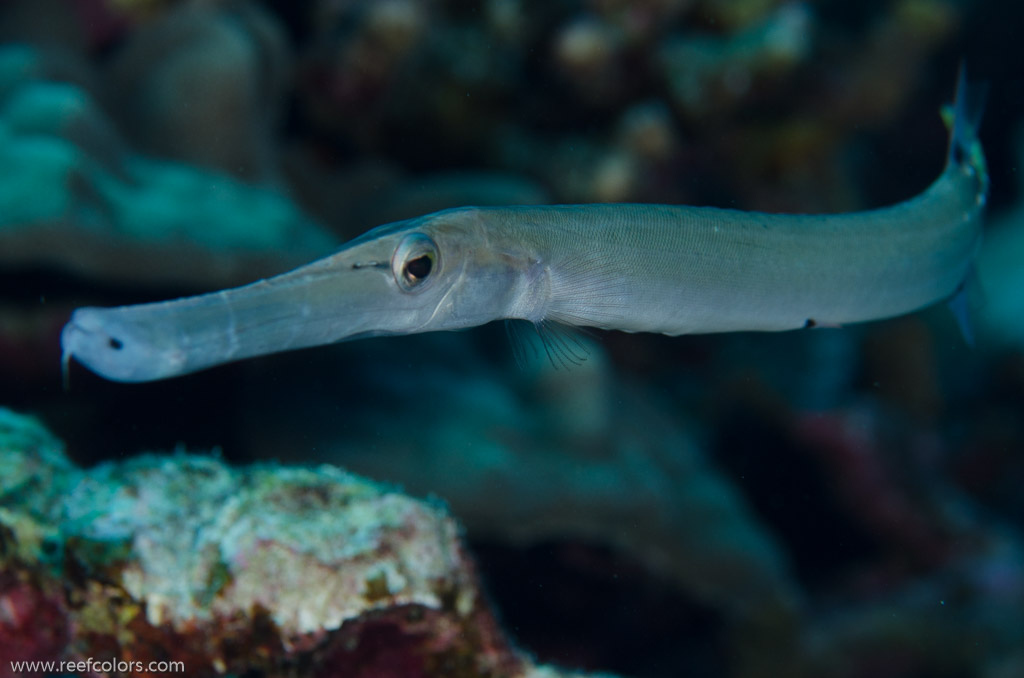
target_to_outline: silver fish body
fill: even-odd
[[[507,318],[637,332],[670,334],[781,330],[861,322],[906,314],[952,296],[967,276],[980,243],[982,213],[987,191],[987,176],[962,80],[947,167],[921,195],[887,208],[834,215],[786,215],[702,207],[635,204],[608,204],[452,209],[372,229],[332,255],[279,276],[234,289],[171,301],[115,308],[76,309],[61,335],[65,366],[72,356],[103,377],[121,381],[147,381],[188,373],[233,360],[367,336],[461,329]]]

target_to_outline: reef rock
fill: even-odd
[[[331,466],[305,468],[262,465],[237,470],[213,457],[190,454],[148,455],[82,470],[65,458],[61,444],[33,419],[0,410],[0,676],[32,672],[12,665],[20,661],[76,662],[39,669],[44,672],[127,673],[149,675],[176,661],[190,675],[240,674],[334,676],[559,676],[558,670],[535,666],[508,643],[480,591],[473,565],[460,541],[460,528],[441,505],[422,502]],[[119,662],[118,666],[78,666],[90,660]]]

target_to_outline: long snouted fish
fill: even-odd
[[[332,255],[281,275],[237,288],[165,302],[110,308],[77,308],[61,333],[64,367],[72,357],[111,381],[138,382],[167,378],[250,357],[362,337],[463,329],[499,319],[523,319],[543,328],[553,324],[673,335],[738,331],[773,331],[861,322],[905,314],[954,296],[968,275],[979,244],[988,177],[976,130],[980,118],[961,72],[946,168],[922,194],[890,207],[846,214],[788,215],[702,207],[637,204],[608,204],[457,208],[378,227],[353,240]]]

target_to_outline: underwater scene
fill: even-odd
[[[1024,91],[1024,4],[987,0],[0,0],[0,676],[195,676],[357,678],[1024,678]]]

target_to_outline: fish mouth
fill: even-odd
[[[62,379],[66,388],[69,381],[69,368],[72,357],[93,372],[109,379],[122,382],[141,382],[177,374],[184,362],[184,354],[179,350],[159,348],[147,334],[144,325],[127,321],[124,317],[126,307],[114,308],[85,307],[75,310],[61,332],[61,351]]]

